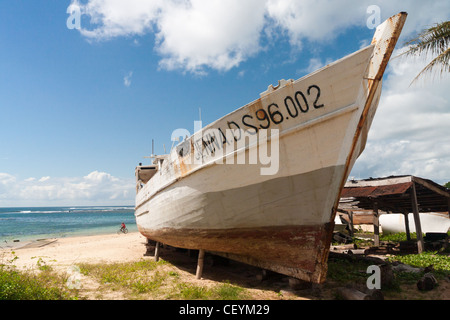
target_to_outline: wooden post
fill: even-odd
[[[268,273],[266,269],[262,269],[260,273],[256,275],[256,279],[259,281],[262,281],[267,280],[268,276]]]
[[[409,226],[409,214],[406,210],[404,213],[403,211],[405,223],[405,228],[407,239],[408,241],[412,239],[411,238]]]
[[[155,249],[155,254],[154,258],[157,263],[159,261],[160,247],[160,243],[158,242],[156,242]]]
[[[199,251],[197,267],[196,274],[196,279],[201,279],[202,274],[203,270],[204,260],[205,251],[201,249]]]
[[[353,238],[354,234],[354,230],[353,215],[353,211],[351,210],[348,211],[348,216],[350,221],[349,228],[350,234]]]
[[[154,256],[155,246],[156,242],[152,241],[154,240],[147,239],[146,248],[146,253],[145,251],[144,256]]]
[[[419,211],[417,199],[417,195],[415,186],[415,182],[413,181],[412,187],[412,191],[411,196],[412,206],[415,224],[417,239],[418,253],[422,253],[424,249],[424,243],[421,226]]]
[[[373,212],[373,216],[374,234],[374,244],[375,246],[379,246],[380,245],[379,234],[379,219],[378,204],[379,203],[375,202],[372,204],[374,205]]]
[[[448,213],[450,219],[450,198],[448,198]]]

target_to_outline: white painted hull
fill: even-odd
[[[376,110],[381,92],[381,81],[375,59],[378,42],[294,82],[290,82],[262,95],[259,99],[210,124],[182,145],[173,149],[154,176],[136,193],[136,221],[140,232],[148,238],[174,246],[215,252],[312,282],[324,282],[327,255],[334,223],[335,212],[341,190],[356,159],[363,150],[369,128]],[[268,164],[261,164],[263,159],[259,158],[258,164],[250,164],[249,157],[261,149],[261,143],[241,145],[241,151],[228,152],[234,137],[239,143],[244,137],[236,134],[228,136],[218,133],[238,127],[250,136],[267,128],[270,141],[266,144],[269,151],[278,144],[277,159]],[[233,158],[235,163],[244,153],[247,160],[243,164],[229,164]],[[266,170],[272,174],[262,174]]]
[[[330,214],[339,192],[340,184],[343,178],[346,159],[350,151],[352,141],[367,95],[367,85],[363,77],[374,47],[368,47],[353,56],[322,71],[298,81],[291,86],[279,89],[270,97],[266,97],[265,106],[274,103],[282,107],[285,96],[294,96],[296,91],[303,90],[312,84],[320,83],[321,89],[320,102],[324,104],[323,109],[313,110],[314,114],[307,118],[298,116],[294,121],[283,123],[283,127],[279,126],[279,171],[274,175],[261,175],[260,171],[263,166],[259,164],[233,164],[202,164],[194,164],[184,172],[195,171],[184,176],[176,150],[172,150],[170,157],[162,171],[167,170],[163,175],[157,175],[137,195],[136,214],[139,225],[150,225],[154,228],[170,227],[177,228],[229,228],[283,225],[323,224],[330,221]],[[252,114],[251,110],[262,101],[258,100],[209,126],[224,128],[228,120],[238,123],[243,114]],[[208,214],[210,205],[214,205],[220,214]],[[214,196],[222,193],[224,200],[213,201]],[[160,193],[159,185],[171,184]],[[226,198],[228,194],[240,189],[245,190]],[[273,214],[270,203],[278,212],[277,216]],[[307,124],[308,120],[315,122],[311,125]],[[336,97],[340,97],[341,101],[337,101]],[[246,150],[246,156],[251,151]]]

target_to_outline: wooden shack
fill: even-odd
[[[417,237],[418,252],[421,253],[424,248],[424,243],[419,212],[447,212],[450,219],[450,190],[430,180],[410,175],[403,176],[393,176],[382,178],[373,178],[362,180],[351,180],[347,182],[341,194],[341,199],[338,211],[348,213],[352,224],[357,224],[362,221],[369,223],[371,218],[374,228],[374,235],[375,245],[379,245],[379,215],[385,213],[400,213],[404,215],[406,232],[409,240],[410,236],[408,214],[413,213]],[[360,212],[359,217],[353,213]],[[359,218],[360,221],[353,221]]]

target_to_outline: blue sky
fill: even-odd
[[[177,128],[185,128],[192,132],[201,107],[203,124],[207,124],[243,105],[258,98],[260,93],[280,79],[296,79],[369,43],[374,31],[366,24],[371,15],[367,10],[370,5],[378,5],[381,21],[400,11],[408,11],[408,21],[398,47],[402,47],[404,41],[426,26],[449,19],[450,7],[448,1],[423,2],[419,1],[370,1],[192,0],[129,0],[40,1],[4,0],[0,5],[0,206],[83,205],[134,204],[134,167],[151,153],[151,140],[155,139],[155,152],[160,153],[171,148],[170,134]],[[450,108],[447,79],[410,88],[409,83],[424,62],[398,59],[391,64],[385,77],[383,97],[366,150],[355,166],[352,176],[359,178],[397,174],[415,174],[442,183],[450,180],[449,128]],[[80,29],[69,29],[67,8],[72,4],[80,8]],[[415,106],[422,99],[433,106]],[[400,123],[391,123],[394,117]]]

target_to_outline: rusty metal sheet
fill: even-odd
[[[341,197],[352,197],[356,198],[367,197],[376,197],[390,195],[396,195],[405,193],[412,185],[412,182],[403,183],[388,185],[378,186],[356,187],[345,187],[342,191]]]

